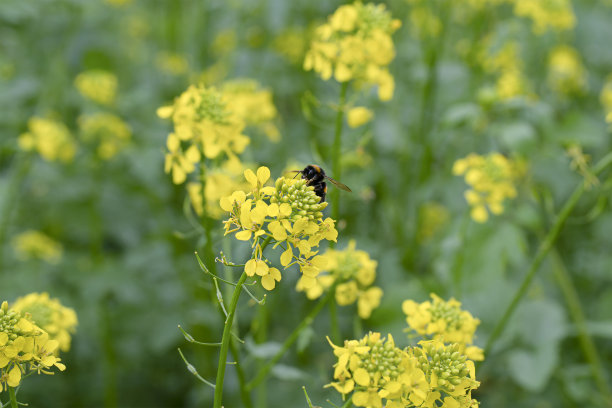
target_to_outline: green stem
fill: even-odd
[[[605,373],[599,356],[593,340],[589,334],[584,313],[581,306],[578,294],[573,283],[571,276],[565,267],[560,255],[556,250],[552,250],[551,254],[553,258],[555,268],[554,269],[555,277],[565,298],[570,315],[577,329],[579,341],[585,357],[591,368],[591,373],[600,392],[609,403],[612,404],[612,393],[605,378]]]
[[[490,351],[494,343],[502,333],[516,308],[529,287],[541,264],[552,248],[565,222],[579,200],[585,190],[585,184],[583,180],[576,188],[563,207],[560,212],[552,227],[540,245],[527,273],[509,305],[498,323],[492,332],[486,344],[484,352],[486,356]],[[606,168],[612,161],[612,152],[603,157],[593,169],[593,173],[596,175]]]
[[[19,198],[19,194],[18,192],[29,170],[31,162],[30,155],[18,153],[16,160],[17,169],[14,171],[8,187],[0,216],[0,272],[2,269],[3,254],[5,247],[4,243],[6,238],[9,223],[12,211],[18,202]]]
[[[343,124],[343,120],[345,108],[346,95],[348,86],[348,82],[343,82],[341,86],[338,109],[337,115],[336,116],[334,140],[332,150],[332,176],[338,180],[340,180],[342,176],[341,174],[342,170],[341,161],[341,139]],[[339,212],[339,192],[335,190],[332,194],[332,211],[331,216],[333,220],[338,220]],[[330,247],[334,248],[334,243],[330,241]]]
[[[18,408],[18,404],[17,402],[15,390],[14,388],[9,386],[8,388],[11,406],[11,408]]]
[[[337,311],[337,307],[336,302],[333,301],[329,303],[330,320],[330,324],[331,338],[334,343],[340,342],[341,337],[338,320]],[[330,289],[330,293],[333,292],[332,297],[335,297],[335,287]]]
[[[230,305],[227,311],[228,313],[225,323],[223,333],[219,358],[214,397],[214,408],[221,408],[222,406],[223,387],[227,356],[228,351],[231,338],[231,330],[240,294],[244,283],[247,277],[246,272],[243,271],[234,289]],[[261,246],[262,252],[269,243],[272,237],[267,237]]]
[[[251,390],[262,382],[266,377],[268,373],[297,339],[302,330],[311,325],[314,319],[331,297],[333,292],[331,289],[324,298],[323,297],[304,319],[300,323],[287,338],[280,349],[265,365],[261,367],[254,379],[249,382],[246,386],[247,390]]]
[[[467,230],[470,224],[470,220],[469,209],[465,213],[463,219],[459,228],[459,239],[458,244],[457,251],[452,268],[452,274],[454,290],[454,295],[457,299],[461,299],[462,295],[462,276],[464,257],[465,252],[462,248],[467,234]]]

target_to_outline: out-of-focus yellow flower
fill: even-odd
[[[410,14],[410,18],[411,28],[415,35],[422,38],[429,37],[438,37],[442,29],[442,23],[439,17],[432,12],[429,2],[423,2],[421,1],[411,7]]]
[[[28,230],[20,234],[13,238],[12,245],[18,258],[22,260],[33,259],[40,259],[50,263],[55,264],[59,262],[62,256],[63,249],[61,244],[40,231]]]
[[[583,65],[579,53],[573,48],[566,45],[559,45],[551,50],[548,59],[548,83],[551,88],[558,93],[567,95],[571,94],[580,93],[584,91],[586,87],[586,71]]]
[[[81,73],[76,77],[74,83],[79,92],[85,97],[103,105],[112,105],[116,98],[118,83],[117,77],[113,73],[102,70],[89,70]]]
[[[244,267],[248,276],[260,275],[263,288],[270,290],[274,289],[276,281],[280,281],[281,275],[277,268],[269,268],[263,257],[260,240],[267,236],[274,240],[274,247],[282,245],[285,250],[280,257],[280,263],[286,269],[294,264],[298,265],[302,274],[303,285],[308,288],[316,283],[316,277],[326,266],[328,261],[326,256],[319,255],[316,249],[322,239],[335,241],[337,237],[335,223],[331,218],[323,219],[322,211],[328,203],[321,202],[311,186],[306,186],[306,180],[278,178],[274,187],[265,185],[270,177],[270,170],[262,166],[255,172],[247,170],[243,173],[249,185],[249,192],[236,191],[230,196],[222,198],[220,202],[222,209],[229,213],[229,219],[224,222],[226,235],[234,232],[237,240],[252,241],[254,256]]]
[[[273,45],[274,49],[292,63],[297,65],[303,63],[312,32],[313,31],[302,28],[293,28],[291,27],[286,30],[274,38]]]
[[[607,79],[602,88],[600,95],[600,100],[603,106],[605,114],[605,118],[606,122],[612,124],[612,74]]]
[[[132,3],[133,0],[103,0],[107,3],[113,6],[119,7],[127,5],[131,3]]]
[[[355,107],[350,109],[347,113],[347,121],[348,125],[352,128],[356,128],[361,126],[367,123],[371,120],[373,116],[373,112],[371,110],[364,107]]]
[[[48,333],[37,326],[30,320],[28,316],[8,307],[8,303],[4,300],[0,307],[0,391],[10,387],[17,387],[21,383],[22,373],[27,375],[33,373],[54,374],[50,370],[55,367],[61,371],[65,371],[65,366],[57,355],[56,350],[59,345],[58,340],[50,340]]]
[[[96,151],[99,157],[105,160],[111,159],[114,156],[127,145],[131,137],[131,129],[121,118],[111,113],[102,113],[98,113],[83,115],[78,118],[78,124],[84,141],[96,144]]]
[[[499,50],[489,53],[486,51],[480,57],[481,63],[487,72],[497,75],[496,87],[496,98],[502,101],[521,96],[530,96],[531,94],[524,72],[523,64],[519,54],[518,42],[511,41],[505,43]],[[484,49],[489,48],[485,45]]]
[[[446,302],[432,292],[432,302],[428,301],[417,303],[412,300],[403,301],[402,307],[410,330],[423,337],[440,341],[444,343],[455,343],[462,345],[461,349],[462,353],[467,354],[469,358],[477,361],[483,359],[482,350],[472,345],[476,329],[481,320],[475,318],[467,311],[461,309],[461,303],[452,298]],[[467,348],[471,354],[465,353]]]
[[[340,6],[328,19],[327,23],[317,27],[311,44],[304,61],[304,70],[313,70],[319,74],[323,80],[328,80],[333,76],[339,82],[356,81],[356,86],[367,85],[365,86],[377,85],[379,98],[386,101],[392,98],[394,87],[394,80],[387,68],[395,56],[395,49],[391,36],[401,25],[401,21],[393,19],[383,4],[375,5],[371,3],[364,5],[360,1],[353,4]]]
[[[270,140],[276,142],[280,140],[280,134],[273,121],[277,115],[277,110],[274,104],[271,91],[266,89],[261,89],[260,85],[255,80],[247,79],[239,79],[224,82],[220,88],[223,101],[226,105],[226,109],[244,121],[247,126],[255,126],[262,130]]]
[[[560,31],[573,29],[576,23],[576,19],[572,9],[570,0],[514,0],[514,13],[518,16],[531,18],[533,24],[532,28],[535,34],[543,34],[549,29]]]
[[[45,160],[52,161],[61,161],[66,163],[72,160],[76,152],[76,145],[67,127],[62,123],[54,120],[37,117],[31,117],[28,122],[28,132],[20,135],[18,141],[19,147],[25,151],[37,151]]]
[[[298,281],[297,290],[304,291],[309,299],[315,299],[336,282],[335,300],[341,306],[353,304],[357,301],[358,309],[358,315],[365,320],[370,317],[372,310],[378,307],[383,294],[382,289],[373,285],[376,275],[377,261],[371,259],[367,252],[355,249],[356,245],[354,240],[350,240],[348,247],[344,250],[328,250],[325,254],[328,260],[327,266],[323,270],[328,272],[320,274],[313,285],[307,287],[302,280]]]
[[[73,309],[65,307],[60,303],[58,299],[51,299],[47,293],[31,293],[23,297],[17,299],[12,305],[12,309],[24,314],[28,313],[31,317],[32,322],[47,332],[50,340],[57,340],[60,350],[64,352],[69,351],[71,343],[71,334],[75,332],[75,328],[78,323],[76,313]]]
[[[519,162],[510,160],[498,153],[492,153],[486,156],[471,154],[464,158],[456,161],[453,166],[453,175],[465,175],[465,182],[473,188],[465,192],[465,198],[471,208],[471,217],[478,222],[485,222],[488,218],[487,208],[492,213],[498,215],[504,211],[503,202],[506,198],[515,198],[517,193],[514,183],[523,174],[523,165]]]
[[[237,39],[236,30],[233,28],[229,28],[219,32],[215,37],[211,45],[211,50],[216,57],[221,57],[233,53],[237,46],[238,41]]]
[[[165,51],[157,52],[156,60],[155,58],[156,65],[161,71],[173,75],[182,75],[187,73],[189,69],[189,65],[187,59],[182,54],[173,53]]]
[[[448,222],[450,218],[449,211],[441,204],[434,202],[427,202],[419,209],[419,225],[418,229],[419,233],[419,239],[425,241],[435,236],[437,232],[443,228]]]

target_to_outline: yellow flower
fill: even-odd
[[[102,70],[88,70],[77,75],[74,82],[77,89],[83,96],[95,102],[105,105],[112,105],[115,100],[117,91],[118,83],[117,77],[113,73]]]
[[[105,160],[110,159],[126,146],[130,139],[132,133],[130,128],[122,119],[115,115],[110,113],[96,113],[88,115],[83,115],[78,118],[78,123],[84,141],[97,144],[96,151],[99,157]]]
[[[71,338],[71,334],[75,332],[75,328],[77,324],[77,317],[74,310],[63,306],[58,299],[50,299],[48,293],[31,293],[24,297],[18,298],[12,306],[13,309],[23,314],[29,313],[33,322],[48,333],[50,340],[58,340],[59,349],[65,352],[70,349]]]
[[[419,210],[418,228],[419,234],[419,240],[426,241],[433,237],[448,224],[450,217],[449,211],[441,204],[434,202],[427,202]]]
[[[600,94],[600,99],[602,106],[603,104],[604,111],[606,115],[605,119],[607,123],[612,123],[612,75],[610,75],[605,82]]]
[[[514,7],[514,12],[517,16],[528,17],[533,21],[533,31],[537,34],[543,34],[549,29],[560,31],[568,30],[575,27],[576,19],[572,9],[570,0],[515,0]]]
[[[189,65],[187,59],[183,55],[175,53],[165,51],[161,51],[157,53],[155,61],[158,68],[162,71],[169,74],[178,76],[187,73],[189,69]]]
[[[293,64],[298,65],[302,63],[304,59],[309,41],[312,34],[312,30],[308,30],[301,28],[289,27],[286,31],[282,32],[278,36],[274,38],[273,45],[274,49]]]
[[[372,119],[373,115],[372,111],[364,107],[354,107],[347,112],[347,122],[351,128],[356,128],[361,126],[367,123]]]
[[[16,236],[12,241],[12,245],[19,259],[23,260],[32,259],[40,259],[46,262],[54,264],[58,263],[62,256],[63,249],[61,244],[41,232],[32,230],[28,230]]]
[[[378,95],[381,100],[388,100],[392,97],[394,85],[393,80],[387,68],[396,54],[391,36],[402,24],[397,20],[393,20],[383,4],[376,5],[369,3],[365,5],[359,2],[353,4],[341,6],[328,18],[328,22],[317,28],[304,61],[304,70],[314,70],[325,80],[331,79],[332,74],[338,82],[355,80],[358,86],[378,86]]]
[[[37,151],[45,160],[54,161],[70,162],[73,158],[76,152],[76,146],[72,137],[68,129],[63,123],[53,120],[36,117],[31,117],[28,122],[28,126],[29,132],[20,135],[18,142],[21,149],[27,151]]]
[[[560,45],[551,50],[548,59],[548,83],[551,88],[558,93],[565,94],[581,93],[586,87],[586,71],[583,65],[579,54],[575,49],[566,45]]]

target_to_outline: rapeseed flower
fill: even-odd
[[[607,123],[612,123],[612,74],[607,79],[602,88],[600,95],[600,100],[605,112],[605,119]]]
[[[498,50],[492,51],[486,50],[490,47],[486,45],[491,39],[485,40],[484,53],[479,56],[482,65],[484,70],[497,76],[496,85],[495,83],[496,98],[502,101],[522,96],[528,96],[532,94],[526,78],[522,61],[519,54],[519,44],[514,41],[510,41],[503,44]]]
[[[572,9],[570,0],[514,0],[514,13],[518,16],[531,18],[533,24],[532,28],[534,33],[539,34],[544,34],[547,30],[552,29],[558,31],[563,31],[573,29],[576,23],[576,18]]]
[[[189,70],[189,64],[185,56],[181,55],[181,54],[164,51],[161,51],[157,53],[155,61],[157,68],[166,73],[176,76],[186,74]]]
[[[104,113],[100,112],[98,113],[83,115],[78,118],[78,123],[82,137],[85,142],[92,143],[96,146],[96,152],[99,157],[104,160],[108,160],[115,156],[119,151],[127,146],[132,134],[130,127],[119,117],[111,113]]]
[[[79,92],[86,98],[103,105],[112,105],[116,99],[118,84],[117,76],[111,72],[103,70],[89,70],[81,73],[76,77],[74,83]]]
[[[455,162],[452,170],[454,175],[465,175],[465,180],[472,188],[465,192],[465,198],[471,208],[471,218],[480,223],[487,221],[488,217],[487,209],[492,213],[497,215],[502,213],[504,209],[503,203],[505,199],[516,197],[517,193],[515,183],[522,173],[521,163],[509,159],[498,153],[492,153],[486,156],[477,155],[472,153],[466,157]]]
[[[313,299],[320,297],[323,292],[336,283],[335,298],[336,302],[342,306],[349,305],[357,302],[358,314],[361,318],[366,319],[370,317],[372,310],[378,307],[383,294],[382,289],[372,285],[376,276],[377,261],[371,259],[367,252],[355,249],[356,245],[353,239],[345,250],[327,250],[325,254],[328,261],[323,273],[316,277],[316,283],[309,287],[305,287],[304,282],[300,279],[297,285],[297,291],[305,291],[308,298]]]
[[[66,163],[72,161],[76,151],[76,145],[67,127],[59,121],[37,117],[31,117],[28,122],[28,132],[24,133],[19,136],[18,143],[20,148],[25,151],[36,151],[40,154],[42,158],[48,161],[61,161]]]
[[[367,123],[371,120],[373,116],[373,112],[371,110],[364,107],[354,107],[349,109],[347,113],[347,121],[348,125],[352,128],[356,128],[361,126]]]
[[[319,74],[323,80],[328,80],[333,76],[340,83],[354,80],[357,87],[377,85],[378,89],[378,95],[380,99],[386,101],[392,98],[394,90],[394,79],[388,70],[388,66],[395,56],[395,49],[391,36],[401,25],[401,21],[392,19],[390,14],[382,4],[376,5],[369,3],[364,5],[360,1],[353,4],[340,6],[328,19],[326,23],[316,28],[313,39],[304,61],[304,70],[313,70]]]
[[[274,239],[274,247],[282,246],[285,250],[280,257],[280,264],[286,269],[292,265],[297,264],[302,274],[303,285],[308,288],[316,283],[316,277],[327,264],[327,257],[318,254],[316,249],[322,239],[335,241],[337,237],[334,221],[330,218],[323,219],[322,211],[326,206],[314,192],[313,187],[306,185],[306,180],[278,178],[273,186],[264,186],[271,176],[268,167],[259,167],[256,173],[249,169],[245,171],[244,176],[250,187],[249,191],[236,191],[229,196],[220,199],[221,208],[229,213],[229,219],[224,221],[225,235],[233,233],[236,239],[244,241],[252,241],[253,257],[244,267],[248,276],[260,275],[263,288],[270,290],[274,289],[276,282],[282,278],[279,269],[269,267],[263,256],[260,241],[265,238]]]
[[[22,260],[35,259],[40,259],[51,264],[55,264],[59,262],[62,256],[63,249],[61,244],[40,231],[29,230],[21,233],[13,238],[12,245],[18,258]]]
[[[50,299],[48,293],[31,293],[23,297],[17,299],[12,305],[12,309],[23,314],[29,314],[32,322],[48,333],[50,340],[57,340],[60,350],[64,352],[69,351],[71,342],[71,334],[75,332],[75,328],[78,323],[75,311],[62,305],[58,299]]]
[[[419,208],[418,229],[418,236],[420,241],[427,241],[436,235],[448,222],[450,218],[450,214],[447,208],[442,204],[434,202],[428,202]]]
[[[552,49],[549,54],[548,61],[548,85],[556,92],[563,95],[569,95],[583,92],[586,87],[586,70],[576,49],[566,45],[559,45]]]

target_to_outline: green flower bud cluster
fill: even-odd
[[[423,349],[415,348],[414,353],[417,358],[419,366],[430,378],[434,373],[437,378],[437,384],[446,391],[453,392],[455,387],[463,382],[467,377],[469,373],[469,369],[466,363],[467,358],[459,350],[459,344],[453,344],[449,346],[444,346],[440,344],[429,343],[423,345]]]
[[[314,187],[306,185],[307,180],[301,179],[297,180],[280,178],[276,182],[276,193],[270,198],[270,202],[279,204],[286,203],[292,206],[292,212],[289,218],[294,221],[301,217],[305,217],[311,220],[319,220],[323,218],[322,210],[327,206],[327,202],[320,202],[320,197],[318,197],[314,191]]]
[[[195,110],[198,117],[197,120],[207,119],[215,123],[222,124],[226,124],[226,119],[229,114],[226,110],[226,105],[222,100],[221,94],[212,88],[206,89],[201,87],[200,91],[199,98],[192,97],[191,101],[195,105]]]
[[[370,375],[374,377],[380,377],[378,384],[383,387],[389,381],[394,381],[403,371],[401,366],[402,358],[402,351],[391,342],[384,342],[384,339],[378,339],[375,343],[370,345],[371,348],[369,353],[360,355],[361,361],[361,367],[367,370]]]
[[[21,314],[17,312],[12,309],[8,310],[8,303],[5,301],[0,309],[0,333],[6,333],[8,336],[8,342],[10,343],[18,337],[24,335],[21,329],[16,325],[21,318]]]
[[[449,328],[458,329],[461,327],[462,323],[462,315],[461,317],[462,310],[455,304],[451,302],[438,301],[437,302],[435,298],[430,311],[432,317],[431,321],[444,320]]]

